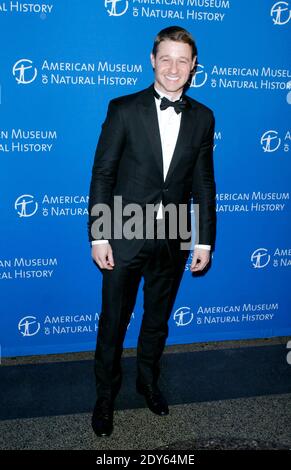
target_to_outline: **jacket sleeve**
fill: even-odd
[[[197,219],[199,222],[199,230],[196,234],[196,243],[210,245],[212,249],[214,248],[216,229],[216,186],[214,176],[213,149],[214,139],[214,131],[215,121],[212,111],[206,128],[203,140],[200,148],[198,157],[194,168],[192,180],[192,192],[194,204],[197,204],[195,212],[199,211],[199,215]]]
[[[88,210],[89,215],[88,224],[88,236],[91,243],[95,238],[91,233],[93,223],[97,220],[97,216],[92,214],[92,210],[96,204],[105,204],[109,206],[111,200],[112,192],[114,187],[119,163],[125,143],[125,130],[118,106],[113,99],[109,104],[106,119],[102,126],[102,130],[100,135],[95,154],[90,187]],[[103,239],[104,237],[98,238]]]

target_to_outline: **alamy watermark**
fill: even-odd
[[[180,250],[187,250],[191,249],[192,243],[192,229],[188,230],[188,226],[189,217],[193,214],[195,218],[195,231],[196,235],[195,244],[199,243],[199,204],[190,203],[190,209],[188,204],[178,204],[170,203],[160,207],[160,203],[154,204],[148,203],[144,205],[136,203],[123,203],[122,196],[114,196],[112,204],[99,203],[94,205],[91,211],[91,216],[96,218],[91,227],[91,234],[94,240],[127,239],[127,240],[140,239],[151,239],[155,238],[162,239],[166,238],[171,239],[180,239]]]

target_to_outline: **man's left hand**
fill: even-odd
[[[210,250],[199,248],[195,248],[193,253],[193,257],[190,269],[191,272],[197,272],[201,271],[206,267],[210,260]]]

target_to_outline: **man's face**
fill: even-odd
[[[156,56],[155,58],[151,53],[151,63],[155,71],[155,84],[160,91],[170,96],[174,99],[179,95],[180,95],[189,77],[191,71],[194,67],[197,58],[192,59],[192,49],[190,45],[185,43],[169,40],[165,40],[159,44]]]

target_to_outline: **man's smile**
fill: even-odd
[[[172,81],[176,81],[180,79],[180,77],[176,77],[166,76],[165,78],[168,80]]]

